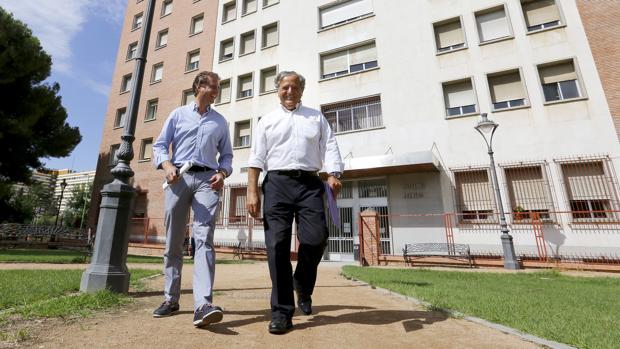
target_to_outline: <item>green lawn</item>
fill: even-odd
[[[91,262],[88,253],[77,251],[46,249],[33,250],[21,249],[2,249],[0,252],[0,263],[46,263],[61,264],[84,263]],[[149,256],[144,256],[128,255],[127,259],[127,263],[163,263],[163,257]],[[251,263],[250,261],[243,260],[217,259],[216,264],[228,264]],[[193,260],[189,259],[185,259],[185,263],[193,264]]]
[[[548,339],[564,343],[581,348],[617,348],[620,341],[620,278],[609,278],[599,277],[593,278],[565,276],[553,271],[544,272],[507,274],[403,269],[381,269],[344,266],[343,275],[365,281],[372,285],[384,288],[428,302],[434,307],[455,310],[464,314],[478,317]]]

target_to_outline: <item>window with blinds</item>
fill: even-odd
[[[475,17],[480,43],[491,41],[512,36],[511,30],[504,6],[500,6],[492,9],[476,12]]]
[[[372,0],[350,0],[348,1],[340,1],[336,3],[319,9],[320,29],[324,29],[353,21],[367,16],[373,13]]]
[[[162,3],[161,16],[162,17],[166,16],[172,13],[173,3],[173,1],[171,0],[166,0]]]
[[[526,25],[529,32],[542,30],[559,26],[562,22],[560,12],[557,4],[555,0],[522,0],[521,4]]]
[[[247,187],[243,186],[244,187],[234,187],[230,188],[230,203],[229,210],[228,225],[231,226],[239,225],[247,223],[247,211],[246,207],[247,193]]]
[[[200,56],[200,51],[198,50],[194,50],[196,51],[189,52],[187,56],[186,71],[187,72],[194,70],[196,70],[199,68]]]
[[[126,108],[119,108],[118,110],[117,108],[114,124],[114,128],[117,128],[124,127],[125,123],[126,115]]]
[[[243,0],[242,7],[242,15],[244,15],[252,13],[257,11],[257,0]]]
[[[274,83],[275,78],[277,74],[277,66],[268,68],[262,69],[260,73],[260,92],[263,93],[277,90]]]
[[[141,143],[140,154],[140,160],[150,160],[152,156],[152,147],[153,141],[152,137],[147,139],[143,139]]]
[[[137,51],[137,42],[132,42],[128,47],[126,58],[126,60],[130,60],[136,57]]]
[[[280,0],[263,0],[263,8],[274,5],[280,2],[278,1]]]
[[[225,79],[227,80],[221,80],[220,83],[220,92],[215,102],[218,104],[221,103],[226,103],[230,102],[231,90],[231,86],[230,79]]]
[[[110,150],[108,160],[108,164],[109,166],[113,166],[117,164],[118,160],[117,154],[120,148],[120,144],[114,144],[110,146]]]
[[[324,79],[353,73],[371,69],[378,66],[376,46],[374,41],[370,43],[335,52],[321,55],[321,77]]]
[[[460,17],[436,23],[433,25],[434,29],[436,48],[438,53],[453,51],[454,50],[465,47],[465,38]]]
[[[189,89],[182,92],[182,105],[187,105],[194,101],[194,94],[192,89]]]
[[[598,219],[611,217],[611,210],[618,207],[617,199],[614,195],[614,184],[612,178],[609,174],[607,159],[597,161],[576,161],[572,163],[566,163],[561,165],[564,182],[564,186],[572,213],[573,219]]]
[[[382,127],[382,113],[380,96],[371,96],[349,101],[336,103],[322,106],[322,112],[330,125],[333,132],[340,133],[375,128]]]
[[[192,18],[191,23],[190,33],[191,35],[201,33],[203,30],[204,16],[205,15],[201,14],[197,16]]]
[[[231,59],[233,58],[234,50],[234,38],[231,38],[221,41],[220,46],[220,51],[219,60],[220,62]]]
[[[575,65],[573,60],[569,60],[562,62],[539,66],[538,70],[544,96],[547,102],[551,102],[577,98],[583,97],[577,73],[576,74]]]
[[[527,104],[525,89],[522,82],[520,71],[517,69],[515,70],[488,75],[487,78],[494,110],[499,110],[513,108],[523,106]]]
[[[446,114],[448,117],[453,116],[457,116],[471,114],[477,112],[477,101],[471,78],[467,78],[469,79],[444,83],[443,84],[444,101],[446,110]]]
[[[548,180],[542,166],[536,164],[535,166],[509,167],[504,169],[508,191],[509,202],[511,206],[513,221],[517,222],[525,220],[537,219],[544,220],[551,220],[550,214],[553,210],[553,203],[550,192],[550,188]]]
[[[132,82],[132,74],[127,74],[122,77],[120,92],[121,93],[127,92],[130,90]]]
[[[134,16],[132,23],[132,30],[135,30],[140,28],[142,24],[143,18],[143,13],[139,13]]]
[[[147,106],[146,110],[145,121],[148,121],[156,119],[157,112],[158,106],[158,99],[152,99],[147,102]]]
[[[236,0],[233,0],[233,1],[226,3],[223,5],[222,16],[222,23],[225,23],[234,20],[236,17]]]
[[[156,48],[160,48],[166,46],[167,44],[168,33],[168,29],[165,29],[158,32],[156,43]]]
[[[255,52],[255,31],[252,31],[241,34],[240,39],[240,44],[239,55],[242,55],[250,53]]]
[[[245,121],[237,122],[235,124],[235,132],[234,147],[249,147],[251,143],[251,123],[249,119]]]
[[[493,189],[488,177],[487,169],[483,170],[459,171],[454,173],[457,204],[457,210],[459,213],[460,221],[495,221],[495,217],[493,213],[495,209],[495,202],[493,196]]]
[[[266,48],[278,45],[279,41],[278,26],[278,21],[273,23],[269,24],[262,27],[262,41],[261,48]]]
[[[151,76],[151,83],[153,83],[161,81],[163,77],[163,63],[160,63],[153,65]]]
[[[252,97],[253,93],[253,77],[252,73],[244,75],[238,77],[238,84],[237,99]]]

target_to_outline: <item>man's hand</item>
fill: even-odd
[[[261,204],[260,195],[257,191],[252,192],[248,191],[247,196],[246,207],[249,214],[254,218],[259,218],[260,216],[261,208]]]
[[[338,195],[341,189],[342,185],[340,181],[340,180],[335,177],[330,175],[329,177],[328,175],[327,183],[331,189],[335,198],[337,198]]]
[[[162,163],[162,167],[164,171],[166,180],[169,184],[173,184],[175,182],[180,178],[178,172],[178,168],[175,166],[169,161],[166,161]]]
[[[224,179],[225,177],[223,173],[219,172],[215,173],[210,179],[211,184],[211,188],[216,191],[217,191],[221,190],[224,184]]]

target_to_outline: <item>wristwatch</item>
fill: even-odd
[[[221,168],[217,170],[217,173],[219,173],[223,174],[224,178],[224,179],[228,177],[228,174],[226,170]]]
[[[341,172],[337,172],[337,171],[335,172],[330,172],[329,175],[334,177],[338,179],[340,179],[342,175]]]

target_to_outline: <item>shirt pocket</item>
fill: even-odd
[[[319,138],[320,132],[320,124],[317,120],[313,120],[311,119],[309,120],[305,120],[300,131],[301,131],[301,134],[305,139],[310,140],[314,140]]]

